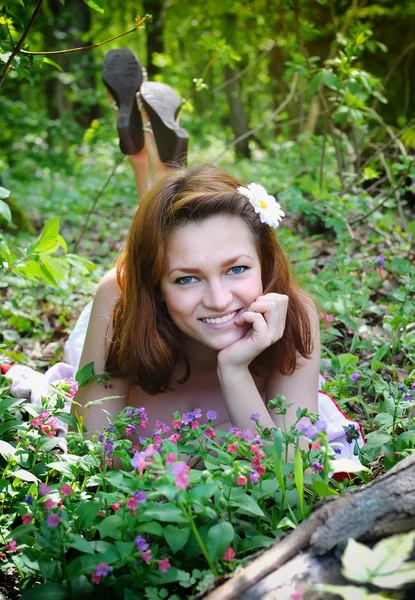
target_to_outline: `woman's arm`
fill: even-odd
[[[266,384],[266,403],[280,394],[285,396],[287,404],[294,404],[287,411],[286,420],[287,428],[296,421],[296,411],[298,407],[305,408],[316,413],[318,409],[318,380],[320,365],[320,339],[318,315],[314,305],[310,304],[310,319],[314,343],[311,357],[307,359],[299,357],[298,366],[292,375],[281,375],[277,370],[268,377]],[[250,419],[251,413],[259,413],[261,425],[270,428],[283,425],[280,415],[271,415],[266,406],[247,367],[241,368],[228,368],[218,365],[218,375],[227,408],[232,424],[242,429],[252,428],[253,423]]]
[[[94,300],[84,346],[81,358],[80,367],[92,362],[94,363],[94,370],[97,375],[105,372],[105,362],[106,352],[112,337],[112,312],[119,296],[119,290],[117,285],[115,268],[105,275],[98,286]],[[129,381],[118,379],[111,379],[112,388],[106,388],[101,384],[92,382],[78,391],[74,399],[79,405],[72,403],[72,413],[84,417],[86,429],[91,432],[102,431],[108,424],[108,419],[102,409],[106,410],[113,415],[117,414],[127,405],[129,392],[131,385]],[[98,405],[91,406],[86,416],[85,406],[88,402],[110,396],[120,396],[120,397]]]

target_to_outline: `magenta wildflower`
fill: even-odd
[[[171,566],[170,560],[167,558],[163,558],[159,560],[158,565],[158,569],[163,572],[166,572]]]
[[[42,426],[42,422],[40,418],[41,417],[34,417],[31,422],[31,426],[35,428],[38,428]]]
[[[44,501],[44,505],[43,505],[45,509],[49,511],[54,507],[55,503],[50,499],[48,499]]]
[[[151,562],[152,555],[151,557],[151,550],[149,549],[143,552],[142,551],[141,557],[147,565],[148,564]]]
[[[141,491],[136,491],[134,494],[135,498],[137,499],[138,503],[142,503],[146,502],[147,498],[147,494],[145,492]]]
[[[252,430],[248,428],[249,429],[245,429],[242,433],[243,438],[246,442],[250,442],[254,439],[255,435],[252,431]]]
[[[72,378],[64,378],[64,383],[68,384],[67,387],[68,388],[66,393],[69,398],[73,398],[77,392],[78,390],[78,382]]]
[[[180,462],[175,462],[172,467],[172,471],[173,475],[177,475],[182,473],[185,472],[186,468],[186,464],[182,461],[178,461]]]
[[[51,527],[57,527],[60,523],[60,518],[57,514],[53,514],[53,513],[47,516],[47,524]]]
[[[101,577],[98,576],[94,573],[91,577],[92,582],[96,584],[97,585],[101,583]]]
[[[222,557],[222,560],[227,561],[229,562],[234,560],[236,555],[235,550],[231,547],[229,547],[224,553]]]
[[[140,471],[146,468],[147,464],[143,455],[143,452],[137,452],[133,455],[135,456],[130,460],[130,464],[136,469],[140,470]]]
[[[216,437],[216,433],[212,428],[208,428],[204,431],[204,435],[208,438],[214,438]]]
[[[237,479],[237,485],[243,486],[246,485],[247,481],[248,481],[246,476],[240,475],[239,475]]]
[[[171,465],[175,463],[177,461],[177,457],[175,453],[168,453],[167,455],[166,453],[165,460],[167,465]]]
[[[60,492],[62,496],[66,497],[72,494],[73,492],[73,491],[72,487],[68,484],[64,483],[66,484],[63,484],[60,490]]]
[[[406,392],[404,396],[404,400],[408,402],[412,400],[412,394],[410,392]]]
[[[250,420],[252,420],[256,422],[260,420],[260,414],[258,413],[253,413],[252,415],[251,413]]]
[[[51,489],[46,483],[42,482],[39,487],[39,488],[38,492],[40,497],[45,496],[50,493]]]
[[[259,474],[256,470],[252,470],[252,471],[249,476],[250,480],[250,481],[253,485],[257,483],[260,479],[260,475]]]
[[[130,497],[127,502],[127,508],[134,511],[138,506],[138,499],[135,497]]]
[[[181,422],[186,425],[187,425],[193,421],[194,420],[194,416],[192,412],[188,412],[188,413],[183,414],[181,418]]]
[[[202,410],[199,408],[197,408],[192,411],[194,416],[196,419],[200,419],[202,416]]]
[[[47,411],[45,410],[42,410],[39,416],[42,419],[48,419],[50,415],[51,414]]]
[[[361,377],[361,375],[356,371],[354,371],[351,376],[351,381],[354,383],[360,379]]]
[[[7,551],[15,553],[17,552],[17,542],[14,540],[10,540],[7,545],[6,548]]]
[[[175,479],[175,485],[178,487],[182,489],[186,489],[188,485],[189,481],[189,477],[188,474],[183,472],[178,474]]]
[[[31,523],[33,519],[33,515],[29,513],[25,513],[27,514],[22,515],[21,519],[23,524],[28,525],[26,524],[31,524]]]
[[[312,469],[316,472],[321,473],[324,469],[323,465],[319,462],[317,461],[312,464]]]

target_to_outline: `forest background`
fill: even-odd
[[[190,134],[189,165],[210,160],[248,182],[257,181],[277,197],[288,216],[279,235],[297,276],[319,303],[323,348],[322,370],[330,377],[330,391],[351,416],[359,417],[374,436],[366,449],[369,461],[386,452],[387,468],[400,458],[395,437],[404,433],[402,453],[414,446],[408,433],[412,421],[399,430],[395,416],[379,418],[386,395],[397,399],[412,393],[414,352],[413,277],[415,104],[413,89],[415,6],[413,2],[304,0],[233,2],[147,0],[141,3],[94,0],[11,2],[3,7],[0,19],[2,65],[0,107],[2,117],[0,171],[2,180],[0,210],[2,276],[0,283],[3,362],[18,362],[43,370],[63,357],[63,343],[104,272],[112,266],[122,245],[137,202],[132,174],[118,147],[115,123],[99,73],[104,55],[112,47],[127,46],[137,53],[152,80],[167,82],[182,95],[181,124]],[[66,50],[82,46],[94,47],[73,52]],[[139,18],[152,15],[138,28]]]

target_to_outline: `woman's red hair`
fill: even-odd
[[[256,243],[260,260],[264,294],[272,292],[288,295],[289,301],[285,330],[282,338],[259,355],[250,365],[251,373],[264,376],[276,370],[284,374],[291,374],[296,366],[298,353],[306,359],[310,356],[313,343],[310,319],[310,301],[296,283],[290,271],[288,263],[271,227],[261,223],[248,199],[237,192],[239,181],[209,163],[186,169],[182,168],[171,172],[165,176],[145,194],[134,218],[128,236],[126,245],[117,262],[117,278],[121,293],[113,314],[113,336],[107,353],[105,369],[115,377],[127,378],[151,395],[170,390],[176,364],[181,357],[185,360],[187,367],[186,374],[180,383],[187,381],[190,375],[189,363],[180,345],[178,332],[162,300],[159,287],[165,261],[166,239],[174,228],[220,215],[242,218],[249,228]]]

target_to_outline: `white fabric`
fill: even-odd
[[[93,302],[89,302],[83,310],[74,328],[65,344],[64,352],[67,363],[59,362],[52,367],[44,374],[38,373],[28,367],[15,365],[7,372],[6,377],[12,379],[11,392],[14,396],[28,399],[41,406],[41,397],[50,394],[52,390],[50,383],[56,383],[68,377],[74,377],[78,368],[85,339]],[[353,454],[355,442],[348,443],[343,426],[355,425],[359,433],[358,444],[361,448],[365,442],[361,431],[360,424],[351,420],[343,414],[332,398],[321,390],[326,380],[320,374],[318,388],[318,407],[320,418],[327,423],[329,441],[338,444],[341,452],[335,456],[342,458],[348,458],[360,464],[358,457]],[[64,408],[69,413],[70,404]]]

